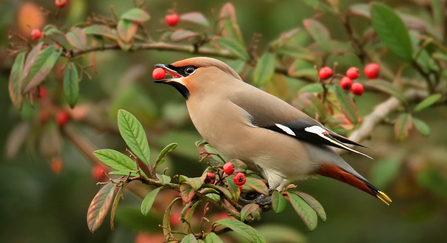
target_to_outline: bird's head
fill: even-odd
[[[203,57],[196,57],[178,61],[169,65],[161,64],[156,64],[155,66],[164,69],[171,78],[167,78],[154,81],[158,83],[168,84],[173,86],[187,99],[194,93],[199,93],[210,88],[219,88],[218,85],[225,85],[223,82],[227,79],[233,78],[234,79],[242,80],[238,74],[233,69],[223,62],[213,58]]]

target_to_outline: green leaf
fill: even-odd
[[[204,183],[204,181],[206,177],[206,174],[205,177],[188,178],[187,176],[181,175],[180,176],[180,182],[186,181],[185,182],[187,183],[196,190],[200,189],[200,188]]]
[[[309,93],[318,93],[323,92],[323,88],[321,84],[317,83],[313,83],[308,85],[307,85],[303,87],[299,90],[298,94]]]
[[[187,13],[180,15],[180,20],[197,24],[207,27],[209,26],[209,22],[202,13],[198,12],[189,12],[191,13]]]
[[[264,84],[265,91],[275,96],[284,100],[288,99],[288,88],[286,80],[284,75],[280,74],[274,74],[272,79]]]
[[[138,158],[146,165],[150,165],[150,150],[145,131],[144,130],[141,124],[137,119],[137,118],[130,113],[122,109],[118,111],[118,124],[120,133],[127,145]]]
[[[413,117],[413,123],[418,131],[423,135],[425,136],[429,136],[431,132],[431,130],[429,126],[426,123],[419,119]]]
[[[303,24],[306,29],[313,38],[317,44],[323,51],[326,55],[329,53],[331,44],[330,46],[329,44],[330,36],[329,32],[326,27],[316,20],[312,19],[305,19],[304,21],[303,19]]]
[[[222,186],[216,186],[219,191],[220,191],[224,194],[226,198],[230,200],[233,199],[232,196],[231,192],[226,188]]]
[[[240,221],[232,218],[225,218],[227,219],[222,219],[215,222],[214,222],[213,226],[221,225],[229,228],[246,239],[250,242],[265,242],[265,241],[264,237],[257,232],[257,230],[248,225],[247,225]]]
[[[114,220],[116,211],[120,200],[123,196],[122,195],[125,189],[128,184],[128,182],[125,182],[119,189],[115,196],[110,212],[111,212],[110,220],[111,230],[114,231]],[[115,184],[115,188],[117,185],[118,184]]]
[[[375,2],[371,4],[371,16],[374,28],[379,38],[387,48],[388,48],[404,61],[411,62],[413,58],[412,49],[412,45],[410,37],[407,29],[404,23],[400,17],[395,13],[393,9],[386,5],[382,3]]]
[[[189,203],[191,201],[195,194],[195,190],[188,184],[182,184],[180,187],[180,194],[182,199],[185,203]]]
[[[147,195],[144,199],[141,204],[141,211],[143,215],[147,215],[152,207],[153,204],[159,191],[160,191],[161,187],[159,187],[153,190],[149,193]]]
[[[163,185],[165,185],[169,183],[170,183],[171,179],[171,177],[166,175],[160,174],[157,173],[156,176],[160,181]]]
[[[44,34],[48,36],[56,34],[64,36],[65,35],[63,31],[59,30],[56,26],[50,25],[46,25],[43,30]]]
[[[267,196],[269,195],[269,192],[267,187],[263,181],[262,180],[251,177],[248,177],[247,176],[245,185],[246,185],[258,192]]]
[[[87,221],[89,230],[93,233],[99,228],[108,212],[111,206],[112,202],[114,198],[115,190],[115,183],[109,183],[102,187],[93,199],[88,209],[87,217]]]
[[[163,148],[163,149],[158,156],[158,157],[155,163],[155,168],[160,165],[165,161],[164,157],[170,152],[174,150],[178,145],[178,143],[172,143]]]
[[[263,85],[272,78],[275,68],[275,54],[269,52],[265,52],[262,56],[258,61],[258,62],[254,71],[254,77],[253,75],[254,83],[258,87]]]
[[[236,55],[238,58],[243,60],[246,61],[250,60],[250,57],[245,48],[245,47],[235,40],[221,37],[221,38],[218,39],[218,43],[222,46],[228,50],[232,53]]]
[[[370,6],[368,4],[360,3],[358,4],[354,4],[349,7],[349,14],[357,15],[359,16],[363,16],[369,19],[370,18],[371,18],[370,10]]]
[[[138,29],[138,24],[132,21],[121,19],[118,23],[117,28],[117,32],[120,39],[125,43],[130,43],[133,38],[135,35]]]
[[[114,32],[114,30],[107,26],[103,25],[93,25],[83,29],[83,32],[87,35],[97,35],[109,38],[115,40],[116,40],[116,35]]]
[[[405,104],[407,104],[407,101],[405,97],[395,86],[388,82],[381,80],[370,80],[365,83],[365,86],[368,87],[376,89],[389,94],[397,98],[403,102]]]
[[[78,49],[83,50],[86,48],[87,41],[87,37],[83,30],[77,27],[70,32],[69,32],[65,35],[68,42],[74,47]]]
[[[396,178],[400,171],[400,164],[401,166],[400,160],[391,158],[386,158],[388,159],[383,159],[375,163],[375,164],[372,171],[372,176],[371,174],[373,184],[379,188],[386,188],[394,178]]]
[[[178,29],[180,30],[177,30],[173,33],[172,34],[170,38],[172,39],[170,40],[175,42],[199,36],[199,33],[194,32],[189,30],[182,29]]]
[[[192,207],[188,208],[190,209],[186,211],[187,214],[185,218],[184,219],[189,224],[185,223],[184,226],[184,232],[186,233],[190,233],[190,229],[189,225],[191,224],[191,220],[193,215],[196,208],[199,204],[201,202],[199,199],[198,201],[194,203]]]
[[[348,96],[347,92],[344,90],[338,85],[334,85],[334,92],[336,96],[336,98],[340,106],[340,109],[342,112],[348,119],[350,121],[354,124],[358,124],[358,120],[357,109],[354,102],[353,101],[350,96]]]
[[[301,218],[310,232],[316,229],[318,222],[318,217],[316,211],[311,208],[311,207],[306,201],[296,194],[291,192],[287,192],[290,202],[297,213]]]
[[[301,192],[295,191],[294,193],[298,195],[304,200],[308,203],[308,205],[312,207],[317,214],[322,220],[324,222],[326,221],[327,217],[324,209],[322,205],[314,198],[308,194]]]
[[[194,235],[195,234],[190,234],[186,235],[182,240],[181,243],[196,243],[198,242]]]
[[[175,198],[168,207],[165,212],[163,218],[163,233],[165,236],[167,241],[170,241],[171,238],[173,238],[173,236],[171,232],[171,227],[170,223],[171,211],[172,207],[174,204],[179,198]]]
[[[235,40],[244,48],[245,48],[243,37],[238,24],[237,21],[235,9],[232,3],[228,2],[222,8],[219,17],[219,22],[220,28],[222,31],[222,35],[227,38]]]
[[[414,108],[414,112],[418,112],[424,109],[429,107],[434,104],[439,100],[441,99],[442,95],[440,94],[434,94],[426,98],[422,101]]]
[[[122,15],[121,18],[122,19],[133,21],[139,23],[145,22],[149,20],[150,18],[149,14],[143,10],[138,8],[134,8],[130,10],[129,10]]]
[[[115,170],[120,171],[136,171],[137,169],[137,165],[132,159],[125,155],[117,151],[110,149],[101,149],[103,150],[98,150],[94,151],[94,155],[102,162],[106,165]]]
[[[241,210],[241,221],[244,222],[248,215],[253,212],[260,208],[258,204],[251,203],[244,206]]]
[[[240,192],[239,186],[234,183],[234,177],[233,175],[225,178],[226,181],[230,192],[231,192],[232,197],[234,201],[238,201],[240,196],[241,190]]]
[[[394,131],[396,139],[401,140],[405,139],[409,134],[409,132],[412,128],[413,123],[411,115],[407,113],[401,113],[397,118],[395,122]]]
[[[138,174],[134,172],[130,172],[129,170],[124,170],[126,171],[111,171],[107,174],[112,175],[116,175],[129,176],[130,173],[130,176],[138,176]]]
[[[431,8],[433,12],[433,17],[434,21],[437,26],[441,26],[442,25],[443,17],[443,9],[442,9],[440,0],[430,0],[432,6],[431,7]]]
[[[73,108],[76,104],[78,100],[79,94],[79,82],[78,73],[75,64],[71,61],[67,66],[65,71],[63,83],[64,91],[67,101],[70,107]]]
[[[32,89],[36,87],[43,81],[54,66],[57,60],[60,55],[60,52],[56,52],[56,48],[55,45],[51,45],[46,48],[38,52],[37,58],[32,58],[32,53],[30,53],[24,67],[21,84],[22,90],[22,94],[28,93]],[[27,61],[31,58],[32,60]]]
[[[209,232],[211,233],[208,233],[204,240],[205,242],[206,243],[223,243],[223,242],[219,236],[213,232]]]
[[[22,52],[17,55],[17,56],[12,67],[9,79],[9,92],[11,100],[16,109],[21,110],[22,105],[23,101],[23,97],[20,86],[21,84],[22,75],[24,66],[26,54],[26,52]]]
[[[282,194],[275,190],[272,195],[272,206],[273,210],[277,213],[279,213],[283,212],[286,207],[287,203],[286,199],[285,198]]]

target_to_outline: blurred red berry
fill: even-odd
[[[348,69],[346,73],[347,77],[351,79],[352,80],[353,80],[357,79],[360,75],[359,76],[359,72],[358,68],[352,67]]]
[[[155,80],[165,79],[164,78],[166,77],[166,73],[164,69],[162,68],[156,68],[155,70],[154,68],[152,75]]]
[[[352,80],[348,77],[343,77],[340,82],[341,89],[342,87],[345,90],[350,90],[352,85]]]
[[[324,67],[319,70],[319,75],[320,79],[325,80],[329,78],[333,75],[333,72],[331,68],[327,67]]]
[[[61,111],[59,111],[56,115],[56,121],[59,127],[62,127],[66,125],[70,119],[70,116],[68,112],[63,110]]]
[[[362,84],[358,83],[353,83],[351,89],[351,93],[355,95],[360,96],[363,94],[364,90],[364,88]]]
[[[64,7],[66,5],[67,1],[68,0],[55,0],[55,5],[60,8]]]
[[[41,36],[41,31],[38,29],[33,29],[31,33],[32,39],[35,40],[39,39]]]
[[[245,184],[246,180],[246,178],[244,174],[240,172],[236,174],[234,178],[234,182],[235,184],[240,186],[244,184]]]
[[[179,15],[176,13],[172,14],[169,14],[165,16],[165,21],[166,25],[171,26],[176,26],[178,24],[179,20]]]
[[[46,98],[48,94],[48,91],[46,87],[42,86],[38,86],[38,93],[40,97],[38,100],[42,100]]]
[[[214,184],[215,182],[215,178],[216,178],[214,173],[208,172],[205,180],[205,183]]]
[[[93,167],[91,172],[94,179],[98,181],[102,181],[106,180],[107,176],[103,173],[103,171],[107,173],[108,172],[108,168],[104,165],[100,164],[98,164]]]
[[[52,172],[52,173],[56,174],[60,174],[62,171],[64,166],[63,161],[59,158],[53,158],[50,164],[50,168]]]
[[[364,67],[364,72],[367,78],[372,79],[374,79],[379,78],[380,74],[380,66],[378,64],[374,63],[370,63]]]
[[[227,162],[223,167],[224,172],[228,175],[229,175],[233,174],[235,170],[234,166],[232,162]]]

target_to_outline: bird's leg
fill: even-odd
[[[245,203],[250,204],[248,203],[253,203],[257,204],[261,206],[265,206],[271,204],[272,202],[271,197],[269,196],[274,189],[269,189],[269,195],[267,196],[263,194],[261,194],[255,198],[253,199],[246,199],[242,197],[239,199]]]

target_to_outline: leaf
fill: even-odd
[[[190,229],[189,225],[191,224],[191,220],[194,213],[195,209],[199,204],[202,201],[198,200],[198,201],[194,203],[192,207],[188,208],[190,209],[186,211],[187,214],[185,218],[185,219],[188,224],[186,223],[184,225],[184,232],[186,233],[190,233]]]
[[[30,53],[24,67],[21,84],[22,94],[28,93],[32,89],[36,87],[44,80],[55,64],[61,52],[56,52],[56,48],[55,45],[51,45],[46,48],[38,52],[37,58],[33,59],[32,53]],[[29,62],[28,59],[32,59]]]
[[[273,210],[277,213],[279,213],[283,212],[286,207],[287,203],[286,199],[285,198],[282,194],[275,190],[272,195],[272,206]]]
[[[401,166],[400,160],[391,158],[387,158],[379,161],[375,163],[375,164],[372,171],[372,176],[371,174],[373,184],[377,186],[379,188],[386,188],[394,178],[396,178],[400,171],[400,164]]]
[[[246,179],[246,183],[245,184],[256,191],[267,196],[269,195],[269,191],[267,187],[263,181],[262,180],[251,177],[247,177]]]
[[[128,184],[128,182],[125,182],[119,189],[115,196],[110,212],[111,212],[110,220],[111,230],[114,231],[114,220],[116,212],[119,202],[122,197],[122,195],[125,189]],[[117,185],[116,183],[115,188]]]
[[[238,24],[237,21],[235,9],[232,3],[228,2],[221,9],[219,17],[220,21],[219,20],[220,29],[222,29],[222,35],[227,38],[235,40],[244,48],[245,48],[243,37]]]
[[[236,55],[238,58],[243,60],[246,61],[250,60],[250,57],[245,48],[245,47],[233,39],[223,38],[222,37],[218,39],[218,43],[222,46],[228,50],[232,53]]]
[[[244,238],[251,242],[265,242],[265,241],[264,237],[257,232],[257,230],[248,225],[247,225],[240,221],[233,218],[225,218],[227,219],[222,219],[215,222],[214,221],[213,227],[220,225],[227,227],[231,229],[235,232],[240,235]]]
[[[27,137],[30,132],[31,128],[30,124],[27,122],[21,122],[16,126],[14,127],[8,136],[8,138],[6,142],[6,156],[9,160],[10,159],[14,158],[17,154],[25,141]]]
[[[189,12],[191,13],[187,13],[180,15],[180,20],[194,23],[207,27],[209,26],[209,22],[202,13],[198,12]]]
[[[431,132],[431,130],[429,126],[426,123],[419,119],[413,117],[413,123],[418,131],[423,135],[425,136],[429,136]]]
[[[433,12],[433,16],[434,22],[437,26],[441,26],[442,25],[443,15],[443,9],[442,9],[440,0],[430,0],[432,6],[431,7],[431,8]]]
[[[78,73],[75,64],[71,61],[67,66],[65,71],[63,83],[64,91],[67,101],[70,107],[73,108],[76,104],[78,100],[79,94],[79,82]]]
[[[368,4],[360,3],[358,4],[354,4],[349,7],[349,14],[361,16],[363,16],[369,19],[370,18],[371,18],[370,10],[370,6]]]
[[[323,88],[321,84],[317,83],[313,83],[308,85],[307,85],[303,87],[299,90],[298,94],[309,93],[318,93],[323,92]]]
[[[180,194],[183,201],[183,202],[188,203],[191,201],[195,194],[195,190],[188,184],[182,184],[180,187]]]
[[[336,98],[340,106],[341,111],[348,119],[350,121],[354,124],[357,124],[358,120],[357,109],[352,99],[347,95],[346,91],[342,89],[339,85],[334,85],[334,92],[336,96]]]
[[[158,157],[156,161],[154,166],[155,168],[160,165],[165,161],[164,157],[170,152],[174,150],[178,145],[178,143],[172,143],[163,148]]]
[[[156,188],[149,193],[148,193],[144,199],[141,204],[141,210],[142,214],[146,216],[149,212],[152,207],[153,204],[159,191],[160,191],[161,187],[157,187],[159,188]]]
[[[232,200],[232,195],[230,191],[226,188],[222,186],[216,186],[219,191],[220,191],[224,194],[227,199]]]
[[[17,56],[12,67],[9,79],[9,94],[12,102],[16,109],[21,110],[22,105],[23,101],[23,96],[22,94],[20,85],[21,85],[22,76],[25,62],[26,52],[22,52],[17,55]]]
[[[375,2],[370,5],[371,7],[371,16],[374,28],[379,38],[387,48],[388,48],[404,61],[411,62],[413,58],[413,54],[412,45],[410,37],[408,31],[401,18],[395,13],[393,9],[386,5],[378,2]]]
[[[150,150],[145,131],[144,130],[141,124],[137,119],[137,118],[130,113],[124,110],[120,109],[118,112],[118,124],[120,133],[127,145],[132,151],[141,161],[147,165],[150,165]]]
[[[244,206],[241,210],[241,221],[244,222],[247,216],[251,215],[250,214],[260,208],[258,204],[251,203]]]
[[[138,8],[134,8],[130,10],[129,10],[122,15],[121,14],[121,19],[123,19],[133,21],[139,23],[145,22],[149,20],[150,18],[149,14],[143,10]]]
[[[265,91],[275,96],[284,100],[288,99],[288,89],[286,81],[284,75],[278,74],[274,74],[272,79],[264,84]]]
[[[87,37],[83,30],[77,27],[65,35],[68,42],[74,47],[78,49],[83,50],[86,48],[87,41]]]
[[[412,128],[413,123],[412,121],[412,117],[410,114],[406,113],[401,113],[397,118],[395,122],[394,131],[396,139],[401,140],[405,139],[409,134],[409,132]]]
[[[301,95],[298,97],[304,101],[304,102],[318,113],[319,117],[319,119],[324,120],[326,116],[326,109],[323,105],[321,100],[315,95],[310,93],[305,93]]]
[[[126,171],[111,171],[107,173],[110,175],[118,175],[129,176],[130,173],[130,176],[139,176],[138,174],[134,172],[130,172],[129,170],[124,170]]]
[[[174,203],[180,198],[175,198],[168,207],[165,212],[163,218],[163,233],[165,236],[167,241],[168,241],[172,238],[173,238],[171,231],[170,219],[172,206],[174,205]]]
[[[414,108],[414,112],[418,112],[424,109],[429,107],[434,104],[439,100],[441,99],[442,95],[440,94],[434,94],[426,98],[422,101]]]
[[[97,35],[109,38],[115,40],[116,40],[116,35],[114,32],[114,30],[107,26],[103,25],[93,25],[83,29],[83,32],[87,35]]]
[[[89,230],[93,233],[99,228],[107,214],[112,204],[115,192],[115,188],[116,188],[114,183],[109,183],[102,187],[93,199],[88,209],[87,217],[87,221]]]
[[[65,33],[57,28],[57,27],[50,25],[48,25],[44,27],[43,32],[44,32],[46,36],[54,35],[55,34],[63,36],[65,35]]]
[[[132,159],[125,155],[117,151],[110,149],[101,149],[103,150],[98,150],[94,151],[94,155],[102,162],[109,167],[115,170],[120,171],[135,171],[138,169],[136,164]]]
[[[314,198],[308,194],[301,192],[296,191],[292,193],[294,193],[298,195],[304,200],[308,203],[308,205],[312,207],[312,208],[322,220],[324,222],[326,221],[327,217],[324,209],[322,205]]]
[[[199,35],[200,34],[189,30],[180,29],[178,30],[177,30],[173,33],[172,34],[170,38],[171,38],[171,41],[175,41],[174,42],[195,37]]]
[[[204,240],[205,242],[206,243],[223,243],[223,242],[219,236],[213,232],[209,232],[211,233],[208,233]]]
[[[160,181],[163,185],[165,185],[169,183],[170,183],[171,179],[171,177],[166,175],[160,174],[157,173],[156,176]]]
[[[135,35],[138,29],[138,24],[132,21],[121,19],[118,23],[117,28],[117,32],[120,39],[121,40],[125,43],[130,43],[133,38]]]
[[[234,177],[233,175],[225,178],[226,182],[227,182],[228,188],[232,196],[232,198],[234,201],[238,201],[241,193],[241,191],[238,185],[236,185],[234,181]]]
[[[266,51],[258,61],[254,71],[254,77],[253,75],[254,83],[258,87],[263,85],[272,78],[275,68],[275,54]]]
[[[382,80],[370,80],[365,83],[365,86],[376,89],[389,94],[397,98],[403,102],[404,104],[408,104],[406,99],[404,95],[393,85],[392,84]]]
[[[204,183],[204,181],[206,177],[206,172],[204,177],[188,178],[187,176],[181,175],[180,176],[180,183],[185,182],[187,183],[196,190],[200,189],[200,188]]]
[[[291,192],[287,192],[288,197],[290,202],[297,213],[301,218],[310,232],[316,229],[318,222],[318,218],[317,214],[306,201],[296,194]]]
[[[187,235],[182,239],[181,243],[196,243],[198,242],[195,236],[193,235],[195,234],[189,234]]]
[[[330,48],[329,42],[330,38],[330,36],[329,32],[325,26],[320,23],[316,20],[312,19],[305,19],[304,21],[303,19],[303,24],[306,29],[313,38],[317,44],[323,51],[326,55],[329,54]]]

